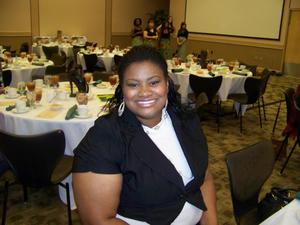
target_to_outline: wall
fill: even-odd
[[[209,49],[210,52],[214,52],[212,57],[216,58],[221,57],[227,60],[238,59],[247,63],[269,67],[269,68],[281,71],[283,66],[285,44],[288,22],[290,0],[286,0],[285,3],[284,13],[281,30],[281,36],[279,41],[244,38],[240,38],[224,36],[205,35],[197,34],[190,34],[188,47],[190,52],[198,52],[202,49]],[[185,20],[185,0],[170,0],[170,15],[173,15],[174,19],[174,23],[176,27],[179,27],[180,22]]]
[[[291,3],[290,8],[293,9],[300,9],[300,0],[291,0]]]
[[[31,29],[30,6],[30,0],[19,0],[17,1],[0,1],[0,45],[11,45],[13,50],[19,49],[21,43],[26,41],[30,42],[31,38]]]
[[[133,26],[133,19],[137,17],[142,18],[143,23],[143,27],[145,27],[147,23],[148,17],[149,19],[148,13],[154,13],[154,11],[160,9],[164,9],[166,13],[168,13],[169,7],[169,0],[163,0],[165,1],[157,0],[112,0],[112,44],[118,44],[122,47],[125,47],[131,44],[130,32]]]
[[[52,1],[44,0],[39,0],[40,35],[56,35],[56,30],[62,30],[63,34],[70,35],[86,35],[89,41],[95,41],[99,43],[97,44],[103,45],[105,41],[105,0],[87,0],[83,1],[79,0],[50,0]]]

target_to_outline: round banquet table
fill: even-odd
[[[244,86],[245,81],[248,76],[252,76],[252,72],[248,71],[246,76],[238,75],[230,73],[229,73],[222,75],[223,77],[221,85],[219,90],[218,93],[217,93],[221,101],[226,101],[228,97],[229,94],[236,93],[245,93]],[[181,94],[181,102],[184,104],[188,103],[188,94],[193,92],[192,91],[192,90],[189,83],[189,78],[190,74],[191,74],[203,77],[207,77],[211,78],[211,77],[208,73],[207,69],[202,69],[202,74],[198,74],[199,69],[186,69],[183,64],[183,71],[178,73],[173,73],[170,68],[169,71],[169,75],[174,82],[176,84],[180,85],[178,92]]]
[[[18,82],[23,81],[30,81],[32,80],[32,76],[37,75],[44,75],[45,73],[46,67],[49,65],[53,65],[53,63],[52,61],[48,61],[46,62],[39,62],[42,64],[38,65],[34,65],[27,63],[23,63],[18,65],[14,64],[10,65],[4,69],[3,70],[3,71],[7,70],[11,70],[12,74],[12,79],[10,85],[10,86],[17,87]]]
[[[52,43],[40,45],[33,45],[32,48],[32,52],[41,57],[46,57],[44,52],[42,48],[42,46],[53,47],[53,46],[57,46],[59,47],[59,51],[63,51],[66,54],[67,58],[74,58],[73,50],[73,46],[70,44],[66,43],[60,44],[54,42]]]
[[[97,115],[101,110],[105,102],[100,101],[96,94],[106,94],[110,95],[114,93],[114,89],[112,89],[108,83],[103,82],[107,88],[103,88],[91,87],[92,99],[88,100],[88,105],[90,117],[85,119],[74,118],[69,120],[65,120],[65,116],[69,108],[76,104],[75,98],[68,98],[65,100],[58,100],[59,95],[58,94],[50,104],[47,100],[47,94],[54,91],[49,89],[43,88],[43,95],[41,103],[41,106],[37,106],[33,109],[26,113],[20,114],[13,111],[6,111],[5,107],[14,103],[17,99],[8,99],[3,95],[0,96],[0,129],[18,135],[31,135],[44,133],[58,129],[60,129],[64,131],[66,141],[65,152],[66,155],[73,155],[73,150],[79,143],[97,118]],[[59,186],[59,194],[62,201],[66,203],[65,190]],[[72,185],[70,185],[71,206],[74,210],[76,207],[73,196]],[[69,91],[69,84],[65,82],[60,83],[60,87]],[[63,181],[71,184],[72,180],[71,175]],[[58,104],[62,107],[51,109],[51,104]]]

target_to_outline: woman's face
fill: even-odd
[[[172,17],[170,15],[168,18],[168,22],[171,23],[172,23]]]
[[[166,103],[167,99],[168,89],[168,85],[163,73],[159,66],[149,61],[145,61],[141,62],[136,62],[130,65],[126,70],[124,74],[124,80],[122,85],[125,104],[127,108],[135,114],[137,118],[142,124],[147,126],[152,127],[159,123],[161,119],[162,110]]]
[[[155,25],[153,21],[150,21],[149,23],[149,27],[152,28],[154,28],[154,24]]]

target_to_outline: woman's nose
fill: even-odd
[[[139,90],[139,96],[147,96],[151,95],[151,88],[147,85],[141,85],[140,89]]]

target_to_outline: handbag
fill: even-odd
[[[263,221],[278,211],[294,199],[297,192],[295,189],[285,189],[277,187],[273,187],[270,192],[268,192],[265,196],[258,204],[258,209],[257,207],[258,213],[258,218],[261,223]]]

